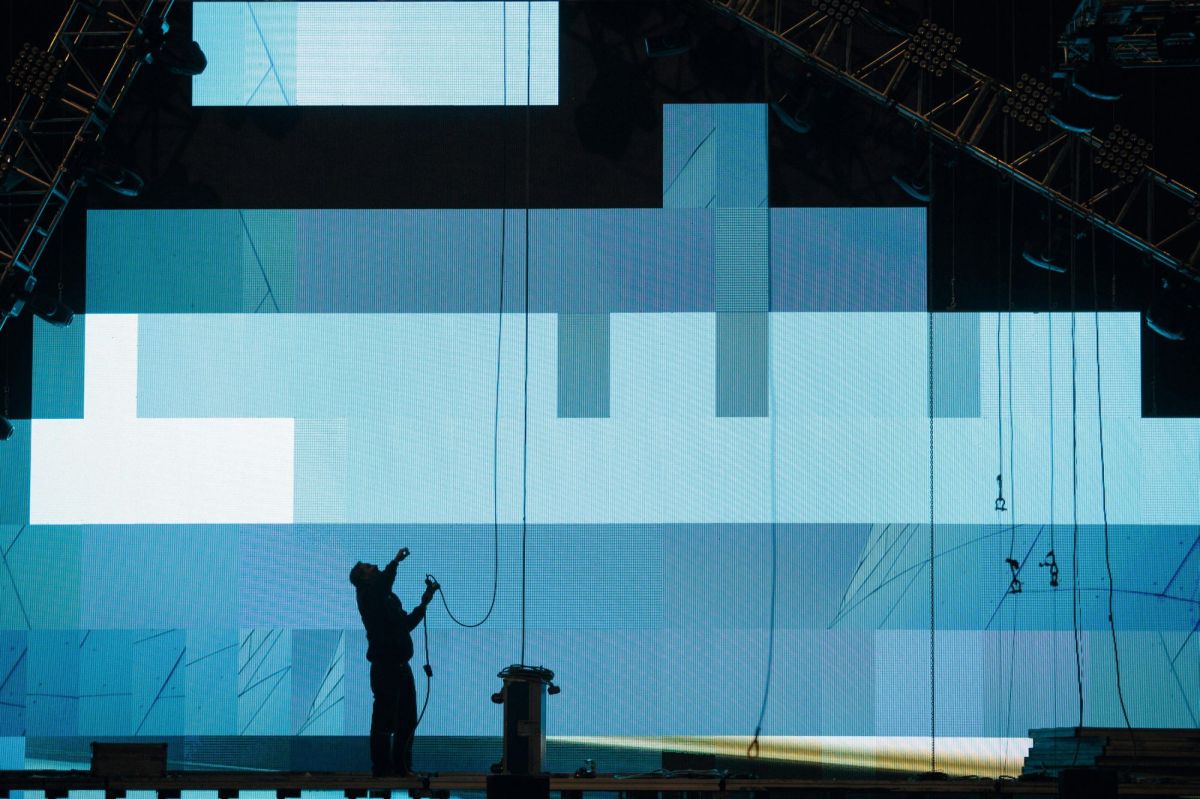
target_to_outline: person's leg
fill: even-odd
[[[412,754],[413,738],[417,724],[417,711],[415,681],[410,667],[406,664],[396,671],[397,679],[396,725],[393,742],[393,762],[398,773],[410,773],[412,769]]]
[[[376,662],[371,664],[370,673],[370,682],[373,695],[373,701],[370,731],[370,753],[372,765],[372,775],[377,776],[386,776],[394,772],[392,753],[391,735],[396,725],[398,702],[398,688],[394,665]]]

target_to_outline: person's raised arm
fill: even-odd
[[[397,553],[395,557],[390,561],[380,573],[380,588],[385,593],[390,592],[394,583],[396,577],[398,564],[409,556],[409,551],[407,547],[402,547]]]

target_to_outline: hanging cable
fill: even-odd
[[[531,0],[527,0],[526,19],[526,41],[527,51],[526,74],[525,141],[525,215],[524,248],[524,351],[521,500],[521,648],[520,663],[525,666],[526,654],[527,555],[527,486],[528,464],[528,410],[529,404],[528,381],[529,374],[530,282],[530,249],[531,121],[530,117],[531,99]]]
[[[1114,618],[1114,584],[1110,548],[1110,539],[1107,504],[1105,449],[1101,376],[1098,285],[1096,265],[1096,242],[1094,234],[1091,238],[1093,293],[1093,311],[1095,343],[1096,398],[1100,468],[1101,500],[1104,542],[1104,554],[1108,581],[1107,612],[1112,644],[1117,694],[1124,721],[1129,733],[1136,761],[1137,757],[1137,744],[1123,692],[1119,651]],[[1089,166],[1089,192],[1094,193],[1094,173]]]
[[[507,84],[507,3],[501,3],[502,53],[501,158],[501,174],[499,286],[494,393],[492,472],[493,516],[493,585],[488,609],[479,621],[470,623],[462,621],[451,609],[446,598],[444,589],[438,591],[447,615],[456,625],[466,628],[480,627],[489,619],[495,609],[498,593],[499,547],[498,477],[499,471],[498,455],[504,309],[506,274],[506,260],[507,238],[506,234],[508,161]]]
[[[776,628],[778,546],[777,535],[777,412],[773,371],[773,353],[774,337],[772,333],[771,308],[770,269],[768,264],[768,297],[767,356],[769,435],[769,472],[771,530],[770,534],[771,562],[767,663],[762,698],[754,733],[747,750],[747,757],[756,758],[760,754],[759,739],[767,707],[772,678]],[[768,215],[768,240],[770,240],[770,224]]]
[[[937,768],[936,751],[936,666],[935,631],[936,627],[935,600],[935,517],[934,491],[935,485],[934,460],[934,408],[934,332],[932,312],[927,311],[927,387],[929,483],[929,558],[928,562],[929,580],[929,615],[930,705],[930,772],[935,773]],[[929,145],[930,150],[928,184],[932,190],[933,182],[932,138]]]
[[[1074,214],[1069,222],[1070,302],[1071,306],[1070,323],[1071,363],[1072,514],[1072,614],[1078,697],[1078,726],[1082,729],[1084,721],[1084,703],[1080,641],[1079,539],[1078,502],[1078,432],[1076,326],[1076,270],[1075,255],[1076,243]],[[1077,142],[1072,139],[1072,199],[1077,200],[1079,193],[1079,163]],[[1077,735],[1072,765],[1077,764],[1081,738]]]

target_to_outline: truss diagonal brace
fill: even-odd
[[[906,73],[918,69],[904,58],[885,82],[876,77],[883,67],[898,59],[910,34],[899,30],[892,31],[901,41],[892,43],[855,68],[848,57],[844,66],[825,59],[819,49],[800,36],[773,31],[769,7],[756,16],[755,11],[772,3],[754,4],[752,10],[734,0],[700,0],[704,5],[737,21],[808,67],[894,113],[928,135],[969,156],[1155,261],[1200,285],[1200,271],[1196,263],[1200,248],[1168,250],[1165,245],[1183,245],[1196,226],[1189,222],[1181,223],[1165,235],[1152,236],[1155,207],[1152,196],[1156,195],[1177,204],[1180,218],[1188,207],[1193,218],[1200,203],[1197,192],[1147,166],[1135,182],[1124,190],[1129,192],[1119,213],[1108,215],[1093,203],[1114,195],[1114,190],[1082,199],[1073,192],[1053,186],[1052,181],[1070,152],[1095,154],[1104,142],[1090,133],[1052,131],[1045,142],[1016,159],[989,150],[984,141],[985,128],[993,121],[1004,98],[1016,90],[956,59],[948,67],[971,87],[940,104],[927,103],[924,94],[929,78],[919,81],[915,104],[904,101],[900,85]],[[1145,187],[1148,223],[1145,233],[1135,231],[1126,221],[1130,204]],[[1040,155],[1061,147],[1049,169],[1037,175],[1027,169]],[[973,97],[960,123],[944,125],[940,120],[949,109]],[[814,29],[815,42],[827,50],[834,31]],[[871,85],[874,77],[881,85]]]

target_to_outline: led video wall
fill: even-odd
[[[199,106],[292,106],[555,105],[558,101],[558,1],[408,0],[401,2],[306,1],[302,2],[192,2],[193,35],[208,58],[208,68],[191,82],[193,104]]]
[[[718,741],[753,733],[766,676],[773,565],[777,576],[772,683],[762,729],[773,756],[819,759],[851,739],[879,765],[911,749],[918,769],[929,730],[930,489],[934,524],[939,765],[955,773],[1017,773],[1028,729],[1078,723],[1072,594],[1077,585],[1086,725],[1121,726],[1107,617],[1106,518],[1125,697],[1135,726],[1195,726],[1199,710],[1200,422],[1141,418],[1137,315],[927,313],[924,209],[768,208],[765,105],[665,106],[661,209],[92,211],[88,219],[88,313],[67,330],[36,328],[34,416],[1,451],[0,767],[21,767],[27,742],[110,735],[225,742],[209,759],[225,763],[270,741],[367,734],[370,702],[364,639],[347,573],[357,559],[385,563],[400,545],[412,548],[395,585],[406,607],[417,601],[426,571],[439,577],[453,612],[472,622],[488,609],[498,534],[499,580],[496,611],[482,628],[456,627],[438,601],[428,615],[433,694],[419,734],[471,740],[500,734],[496,671],[520,658],[522,516],[527,517],[527,662],[553,668],[564,691],[550,700],[551,740],[646,748],[665,738]],[[1062,584],[1050,586],[1050,551]],[[826,741],[808,756],[798,741]]]

